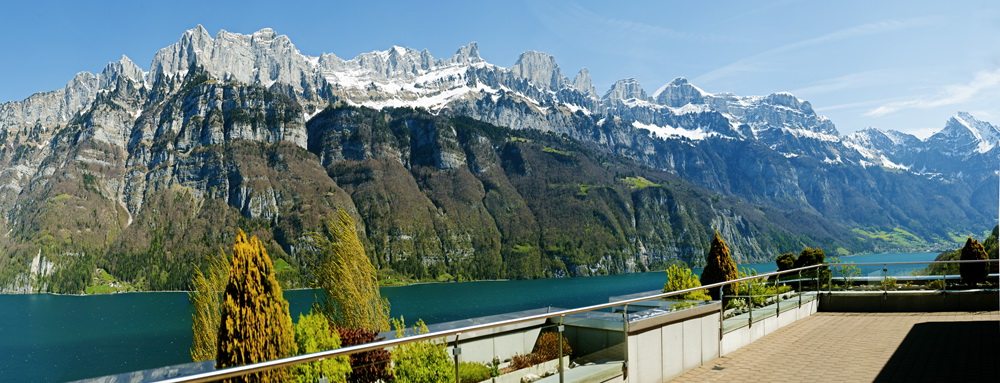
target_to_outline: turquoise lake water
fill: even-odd
[[[90,296],[63,296],[44,294],[0,295],[0,378],[0,382],[38,382],[74,380],[190,362],[188,351],[191,344],[190,313],[186,293],[168,292],[151,292]],[[404,316],[410,324],[421,317],[429,324],[543,307],[571,308],[608,302],[608,297],[662,289],[665,274],[660,271],[620,275],[553,279],[426,284],[381,288],[382,295],[390,300],[392,317]],[[852,262],[916,262],[933,260],[937,253],[896,253],[861,255],[841,259]],[[286,291],[293,320],[307,312],[315,298],[312,290]],[[777,269],[773,263],[746,265],[761,273]],[[898,267],[889,271],[898,275],[923,266]]]

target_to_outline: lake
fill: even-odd
[[[44,294],[0,295],[0,382],[34,382],[74,380],[190,362],[188,351],[191,344],[191,319],[186,293],[170,292],[148,292],[107,295],[67,296]],[[382,295],[390,301],[392,317],[404,316],[409,324],[422,317],[428,324],[544,307],[572,308],[608,302],[608,297],[661,289],[665,280],[664,272],[660,271],[620,275],[551,279],[424,284],[381,288]],[[841,259],[852,262],[916,262],[933,260],[937,253],[894,253],[860,255]],[[293,319],[297,321],[299,314],[308,312],[316,293],[312,290],[294,290],[285,292]],[[744,265],[760,272],[775,271],[773,263]],[[898,275],[922,266],[917,265],[890,270]]]

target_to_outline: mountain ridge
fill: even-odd
[[[936,140],[936,149],[927,149],[903,134],[872,130],[844,137],[807,102],[785,92],[758,97],[704,92],[680,76],[649,96],[635,79],[620,80],[599,98],[585,67],[569,80],[551,55],[528,51],[509,70],[483,61],[474,42],[444,60],[403,46],[362,54],[347,61],[330,54],[303,56],[287,37],[267,28],[250,35],[220,31],[214,39],[200,25],[157,53],[147,73],[124,56],[98,74],[80,73],[63,89],[0,105],[0,225],[9,228],[7,274],[0,276],[0,285],[73,289],[65,277],[27,272],[31,265],[57,260],[56,272],[79,278],[82,269],[98,264],[150,289],[180,288],[191,266],[170,261],[174,256],[189,261],[225,240],[226,234],[211,231],[211,220],[255,229],[276,256],[291,265],[285,282],[302,284],[309,262],[298,250],[297,238],[318,226],[318,217],[339,205],[354,216],[377,265],[385,272],[436,277],[445,274],[470,278],[561,276],[645,270],[674,261],[697,262],[708,231],[719,230],[732,244],[737,258],[750,261],[806,246],[825,246],[837,253],[900,249],[888,241],[862,233],[892,232],[898,227],[911,234],[910,248],[938,247],[983,225],[995,207],[996,174],[988,170],[997,149],[977,151],[992,125],[961,114],[944,128],[959,132],[965,126],[975,139]],[[79,217],[87,211],[93,224],[57,216]],[[594,238],[571,240],[582,232],[593,233]],[[578,178],[547,173],[580,173]]]

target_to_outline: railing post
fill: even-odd
[[[882,284],[884,293],[887,294],[887,265],[883,264],[883,279]]]
[[[719,336],[718,335],[719,343],[719,350],[722,350],[722,339],[724,335],[724,318],[726,309],[725,304],[721,300],[723,297],[723,293],[720,287],[720,303]]]
[[[827,266],[825,266],[829,269],[827,269],[828,273],[828,293],[832,294],[832,289],[833,285],[832,280],[833,269],[831,267]]]
[[[622,314],[623,322],[623,335],[624,339],[623,344],[623,362],[622,369],[623,377],[622,375],[623,380],[627,381],[628,375],[628,336],[629,328],[627,308],[628,304],[626,303],[623,310]]]
[[[559,382],[564,383],[564,373],[563,350],[563,337],[564,325],[562,324],[564,316],[560,316],[558,328],[558,352],[559,362],[558,366],[559,372]]]
[[[946,266],[942,268],[942,286],[943,294],[946,294],[947,288],[947,266]]]
[[[814,272],[815,280],[815,290],[818,296],[819,293],[821,288],[820,281],[820,276],[818,271],[818,267],[811,270]]]
[[[776,317],[781,315],[780,314],[780,294],[777,282],[777,278],[774,285],[775,289],[775,297],[776,313]]]
[[[460,349],[458,341],[459,336],[460,335],[456,334],[455,341],[453,349],[454,362],[455,366],[455,383],[461,383],[460,379],[459,364],[460,364],[459,357],[461,353],[461,349]]]
[[[799,294],[798,304],[799,308],[801,308],[802,302],[802,294],[803,296],[804,292],[802,289],[802,272],[800,269],[798,272],[798,279],[797,277],[798,283],[798,296]]]

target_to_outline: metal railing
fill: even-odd
[[[819,264],[794,269],[765,273],[698,287],[606,303],[534,315],[488,323],[385,340],[296,356],[167,379],[159,381],[165,383],[183,383],[208,382],[312,362],[363,352],[388,348],[414,342],[431,341],[454,337],[447,343],[459,344],[461,335],[479,331],[535,321],[558,318],[561,324],[563,316],[624,306],[623,323],[626,337],[628,333],[628,305],[645,301],[679,296],[691,292],[706,289],[717,288],[758,279],[773,279],[778,283],[798,283],[800,287],[798,291],[801,298],[801,282],[808,281],[815,284],[815,292],[821,292],[820,272],[815,273],[815,278],[801,278],[802,273],[809,270],[839,266],[936,264],[996,262],[998,260],[978,260],[972,261],[895,262]],[[780,279],[776,277],[797,274],[798,279]],[[560,373],[563,370],[560,357]],[[738,294],[730,298],[739,298]]]

